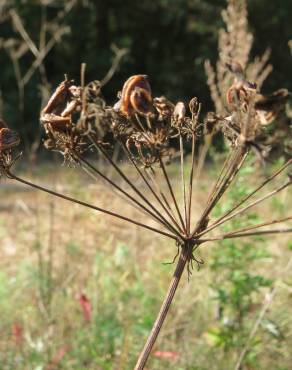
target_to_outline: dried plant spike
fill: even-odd
[[[152,107],[152,101],[151,88],[148,79],[148,75],[134,75],[129,78],[125,83],[123,87],[122,92],[119,109],[121,113],[127,116],[131,116],[137,113],[145,115],[151,113]]]
[[[20,138],[18,133],[8,128],[5,127],[0,129],[0,152],[10,149],[19,145],[20,143]]]

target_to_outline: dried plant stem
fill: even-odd
[[[101,87],[102,87],[108,83],[111,79],[115,73],[119,66],[121,61],[128,52],[128,49],[120,49],[113,45],[112,48],[113,52],[114,50],[115,55],[114,59],[110,68],[104,77],[100,82]]]
[[[136,203],[129,199],[129,198],[118,191],[112,186],[111,189],[115,195],[134,208],[144,215],[148,217],[150,217],[156,222],[158,221],[151,216],[149,214],[149,213],[145,211],[136,204]],[[81,165],[81,167],[87,175],[93,179],[93,180],[97,181],[98,178],[96,174],[91,170],[85,166]],[[105,182],[107,181],[101,179],[102,183],[104,183],[105,185],[109,185]]]
[[[171,183],[165,168],[162,158],[160,156],[159,161],[160,165],[166,181],[172,198],[177,212],[179,218],[182,226],[186,234],[186,227],[183,220],[182,216],[179,209],[177,201],[172,188]]]
[[[86,207],[109,215],[123,220],[136,225],[152,231],[159,234],[166,236],[177,241],[177,237],[174,235],[152,227],[129,218],[116,213],[93,205],[62,194],[56,192],[44,187],[23,179],[15,175],[8,171],[7,173],[7,177],[34,188],[50,194],[58,197]]]
[[[187,223],[187,228],[188,232],[190,232],[191,216],[192,198],[193,182],[194,174],[195,154],[195,143],[196,143],[195,139],[195,135],[193,132],[192,139],[192,144],[191,163],[191,169],[189,179],[189,183],[188,200],[188,204]]]
[[[223,195],[242,166],[249,150],[245,147],[240,147],[235,153],[233,160],[231,162],[230,167],[228,167],[224,176],[222,176],[222,180],[218,186],[217,186],[215,191],[213,195],[210,199],[210,201],[206,208],[205,213],[204,211],[204,216],[208,215]]]
[[[167,315],[172,302],[179,283],[183,272],[186,265],[190,260],[192,255],[193,248],[193,244],[187,244],[182,247],[179,259],[168,290],[165,298],[163,302],[158,315],[144,347],[139,357],[134,370],[140,370],[144,369],[145,365],[153,347],[160,331],[164,321]]]
[[[107,160],[121,177],[135,192],[158,216],[159,217],[169,226],[166,228],[173,230],[178,236],[179,234],[173,227],[161,214],[156,208],[139,190],[132,182],[124,173],[115,163],[105,150],[96,142],[92,136],[90,136],[90,138],[95,147],[100,150],[100,151]]]
[[[229,239],[233,238],[249,236],[266,235],[278,234],[283,233],[290,233],[292,232],[292,228],[288,228],[286,229],[282,229],[266,230],[262,231],[248,232],[232,234],[228,234],[225,236],[224,237],[225,239],[229,238]]]
[[[122,146],[129,159],[135,168],[138,173],[141,177],[146,185],[160,205],[171,220],[181,233],[183,232],[180,226],[174,217],[167,208],[161,200],[158,195],[148,181],[141,170],[140,169],[129,151],[123,143]],[[164,195],[161,190],[157,184],[158,190],[169,208],[171,211],[171,209]],[[156,181],[153,179],[155,182],[156,185]]]
[[[257,205],[267,199],[275,195],[286,188],[287,187],[292,184],[292,180],[289,180],[289,181],[285,183],[281,186],[269,193],[253,202],[249,204],[243,208],[231,214],[227,217],[206,229],[198,235],[196,236],[201,236],[216,228],[222,224],[245,212],[249,209]]]
[[[135,204],[143,210],[155,220],[159,223],[161,224],[171,231],[179,235],[174,227],[163,218],[156,215],[150,210],[124,190],[105,175],[89,162],[85,159],[80,156],[76,153],[75,153],[80,161],[81,161],[94,172],[100,176],[100,177],[111,185],[116,189],[122,193],[125,197],[129,199]]]
[[[208,217],[211,211],[221,198],[230,185],[231,183],[242,166],[246,157],[248,153],[248,149],[245,145],[241,147],[239,147],[231,164],[223,178],[221,183],[214,192],[214,194],[210,197],[210,201],[207,204],[202,216],[201,216],[200,220],[207,220]],[[192,238],[199,230],[201,235],[205,234],[205,232],[198,229],[197,225],[192,233]]]
[[[217,179],[213,186],[212,190],[209,195],[207,202],[207,204],[209,204],[214,193],[218,190],[219,186],[219,184],[222,180],[224,177],[226,173],[226,168],[231,165],[230,164],[233,157],[232,158],[233,153],[231,151],[225,160],[218,177],[217,178]]]
[[[254,195],[266,185],[273,180],[280,174],[292,163],[292,159],[290,159],[277,171],[274,174],[268,178],[260,185],[254,190],[246,196],[244,197],[234,206],[227,212],[224,214],[218,219],[213,223],[210,225],[211,227],[216,224],[220,222],[221,220],[225,218],[239,207],[244,203],[250,198]]]
[[[292,216],[288,217],[286,217],[281,219],[269,221],[265,222],[260,224],[254,225],[240,229],[233,231],[227,234],[229,235],[233,235],[235,234],[244,232],[267,226],[273,225],[275,224],[284,222],[292,220]]]
[[[157,180],[156,178],[156,174],[155,170],[151,167],[148,172],[146,169],[144,171],[156,189],[157,193],[158,192],[157,196],[158,194],[162,203],[164,202],[164,204],[167,210],[168,210],[172,217],[172,221],[174,219],[180,230],[183,234],[183,231],[171,207],[167,198],[167,197],[162,190],[160,185],[159,185]]]
[[[183,202],[185,219],[185,225],[187,225],[187,213],[186,194],[185,180],[184,169],[184,152],[183,139],[181,135],[179,136],[180,150],[180,154],[181,160],[180,164],[181,176],[181,182],[183,198]]]
[[[241,233],[233,234],[226,233],[221,235],[215,236],[213,238],[203,239],[200,238],[196,243],[201,244],[207,242],[217,241],[221,241],[225,239],[231,239],[252,236],[269,235],[287,233],[292,233],[292,228],[288,228],[284,229],[279,229],[259,231]]]

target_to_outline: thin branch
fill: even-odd
[[[252,236],[269,235],[287,233],[292,233],[292,228],[285,228],[287,229],[282,229],[266,230],[262,231],[246,232],[234,234],[230,234],[228,233],[212,237],[213,238],[203,239],[199,239],[195,241],[199,244],[200,244],[213,241],[221,241],[227,239],[241,238],[242,237]]]
[[[170,192],[172,198],[177,212],[179,218],[182,226],[186,233],[186,227],[183,221],[182,216],[179,209],[174,193],[172,187],[167,173],[162,159],[163,158],[159,157],[159,162],[163,172],[165,178]]]
[[[22,79],[22,83],[25,85],[27,84],[33,75],[36,69],[40,66],[47,55],[58,41],[59,41],[64,34],[68,33],[69,29],[70,28],[64,27],[60,28],[59,28],[48,42],[45,48],[41,50],[29,69],[28,70],[25,74]]]
[[[100,150],[100,151],[109,162],[114,168],[117,172],[126,182],[136,193],[157,215],[163,219],[163,220],[169,227],[171,229],[178,235],[180,235],[175,229],[163,216],[159,211],[139,190],[129,179],[124,173],[114,162],[111,158],[106,152],[94,139],[90,134],[89,136],[90,138],[95,147]]]
[[[23,179],[15,175],[8,171],[7,174],[8,177],[17,181],[24,184],[37,189],[55,196],[65,200],[71,201],[72,202],[92,209],[109,215],[123,220],[136,225],[147,229],[175,240],[178,238],[173,235],[147,225],[134,220],[111,211],[98,207],[94,206],[90,204],[76,199],[56,192],[44,187]]]
[[[233,213],[227,217],[221,220],[221,221],[214,224],[197,235],[198,237],[203,235],[232,219],[237,216],[245,212],[249,209],[255,206],[274,195],[278,193],[287,187],[292,184],[292,180],[290,180],[278,188],[262,197],[255,201],[249,204],[245,207]]]
[[[154,214],[154,213],[124,190],[118,185],[110,179],[105,175],[89,162],[85,159],[80,156],[76,153],[75,153],[80,161],[81,161],[94,172],[98,175],[104,180],[120,192],[129,199],[135,204],[143,210],[155,220],[159,223],[166,227],[169,231],[173,231],[173,230],[169,228],[167,224],[160,218]]]
[[[243,198],[234,206],[228,211],[213,223],[209,226],[212,226],[218,223],[223,219],[225,218],[231,213],[239,207],[255,194],[260,190],[266,185],[274,179],[280,174],[292,163],[292,159],[290,159],[277,171],[271,176],[268,178],[259,186],[249,194]]]
[[[183,142],[181,134],[179,137],[180,149],[180,157],[181,161],[180,162],[181,178],[181,182],[183,198],[184,211],[185,219],[185,225],[187,225],[187,213],[186,194],[185,180],[184,171],[184,147]]]
[[[292,220],[292,216],[284,218],[281,218],[283,219],[269,221],[259,224],[250,226],[240,229],[233,231],[227,234],[231,235],[252,230],[267,226],[268,226],[280,223]]]
[[[159,197],[160,195],[160,202],[159,202],[180,231],[181,233],[185,233],[184,232],[180,225],[176,215],[168,200],[161,187],[156,179],[156,173],[155,171],[151,166],[150,171],[147,172],[145,168],[145,172],[148,177],[156,189],[158,193],[157,196]]]
[[[192,143],[191,162],[191,168],[189,180],[188,202],[188,212],[187,225],[187,229],[188,233],[190,233],[191,213],[192,202],[193,182],[194,173],[195,155],[195,143],[196,143],[195,139],[195,135],[193,132],[192,139]]]
[[[200,219],[192,233],[192,238],[196,232],[201,231],[201,235],[205,234],[206,227],[203,231],[199,230],[198,225],[201,225],[207,218],[214,207],[218,202],[232,182],[238,172],[242,166],[245,160],[248,153],[248,148],[245,146],[240,146],[237,151],[235,156],[225,176],[224,175],[224,180],[220,185],[214,196],[212,196],[210,201],[207,205]]]
[[[133,157],[129,151],[124,144],[124,143],[121,142],[121,145],[126,154],[131,162],[134,166],[136,170],[143,180],[144,182],[155,198],[159,203],[168,216],[172,221],[176,227],[177,227],[180,232],[183,232],[181,228],[175,219],[165,206],[146,178],[136,163]]]
[[[120,49],[118,48],[114,45],[112,45],[112,50],[114,51],[115,55],[114,59],[110,68],[104,77],[100,82],[100,86],[102,87],[108,83],[111,79],[115,73],[118,68],[123,57],[128,53],[128,49],[124,49],[126,48]]]

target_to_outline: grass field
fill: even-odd
[[[171,261],[176,253],[176,246],[167,239],[101,214],[6,181],[1,183],[0,226],[1,243],[0,276],[0,368],[4,370],[40,369],[115,370],[132,369],[150,330],[169,283],[175,265],[163,263]],[[189,282],[185,274],[147,368],[154,370],[166,369],[181,370],[234,369],[238,357],[264,305],[274,292],[276,293],[252,339],[242,369],[291,369],[292,327],[292,269],[287,266],[291,257],[291,237],[287,234],[265,238],[237,240],[231,250],[241,249],[241,256],[233,256],[236,263],[219,259],[227,253],[223,242],[204,245],[199,253],[205,262],[199,271],[195,268]],[[23,176],[76,197],[139,219],[146,218],[119,198],[107,187],[95,182],[76,168],[43,165],[31,173],[23,170]],[[218,314],[218,293],[223,285],[228,291],[228,278],[233,265],[235,270],[245,274],[255,274],[272,282],[258,289],[245,287],[248,305],[234,330],[236,337],[227,330],[234,305],[227,299],[223,317]],[[268,220],[287,213],[292,196],[290,188],[256,209],[259,220]],[[217,169],[217,165],[211,165],[196,186],[193,205],[194,216],[200,212]],[[258,168],[256,179],[252,169],[237,180],[232,199],[226,199],[224,205],[235,200],[241,185],[253,187],[264,174]],[[247,251],[264,250],[261,258],[244,256],[245,245]],[[174,165],[171,169],[174,177],[178,170]],[[220,260],[220,270],[213,265]]]

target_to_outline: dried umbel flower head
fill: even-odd
[[[246,80],[244,76],[243,70],[239,63],[234,62],[227,65],[230,71],[235,76],[233,82],[227,91],[226,98],[230,112],[228,115],[214,115],[219,123],[226,138],[235,146],[238,142],[238,138],[244,130],[245,140],[249,142],[259,156],[258,157],[262,160],[268,156],[271,151],[275,154],[275,148],[279,147],[278,154],[289,158],[289,148],[285,143],[285,139],[287,135],[291,138],[291,130],[285,114],[285,107],[290,95],[286,89],[280,89],[269,95],[262,95],[255,89],[255,84]],[[274,127],[267,126],[274,122]]]
[[[198,115],[191,110],[191,117],[187,117],[186,108],[181,101],[176,105],[164,97],[152,98],[151,89],[147,75],[133,75],[124,84],[122,93],[119,102],[112,107],[107,105],[100,95],[100,85],[97,81],[93,81],[83,88],[73,85],[73,81],[66,80],[62,82],[53,94],[47,105],[41,113],[41,121],[48,137],[44,145],[49,149],[56,150],[62,153],[66,159],[76,160],[77,156],[88,150],[95,150],[97,146],[110,146],[105,139],[106,135],[113,136],[127,150],[128,154],[147,167],[159,162],[162,157],[171,156],[173,151],[169,144],[169,139],[176,137],[178,133],[191,136],[197,127]]]
[[[40,120],[44,127],[46,133],[48,137],[44,144],[45,144],[46,148],[60,151],[64,156],[66,160],[75,161],[76,159],[73,152],[82,152],[87,149],[88,144],[82,136],[80,131],[75,122],[73,122],[73,115],[76,113],[80,113],[82,105],[82,87],[74,85],[74,81],[72,80],[65,79],[57,88],[43,110],[42,109]]]
[[[151,224],[144,220],[140,221],[133,217],[126,217],[123,212],[115,212],[32,183],[19,177],[9,171],[5,172],[10,178],[58,197],[87,207],[167,237],[175,241],[178,250],[173,262],[179,257],[172,281],[161,310],[154,325],[148,340],[137,362],[136,369],[143,369],[172,301],[180,279],[185,268],[190,276],[195,261],[198,266],[204,262],[197,256],[197,250],[202,244],[225,239],[292,231],[291,229],[273,229],[260,231],[256,229],[292,220],[292,216],[259,224],[255,224],[227,233],[210,234],[214,230],[291,185],[291,178],[271,192],[256,199],[251,199],[259,191],[292,164],[292,160],[288,162],[253,191],[242,198],[219,218],[215,217],[213,211],[231,185],[235,177],[242,167],[251,146],[257,146],[258,133],[263,131],[265,126],[260,124],[255,106],[257,92],[247,87],[241,78],[241,84],[232,87],[240,93],[244,90],[244,101],[234,101],[234,109],[228,115],[210,114],[204,124],[199,123],[200,105],[196,98],[191,99],[188,106],[181,102],[174,104],[165,97],[152,97],[149,83],[140,74],[129,78],[125,84],[120,103],[114,107],[108,106],[100,96],[100,85],[94,82],[82,88],[74,85],[66,80],[59,86],[42,113],[42,119],[53,148],[74,159],[92,178],[100,178],[129,204],[151,219]],[[215,132],[221,129],[232,145],[218,177],[211,188],[206,202],[198,219],[193,213],[193,191],[194,179],[202,168],[210,140]],[[100,135],[100,126],[109,133],[115,144],[122,148],[139,179],[138,183],[134,181],[115,160],[108,151],[108,147],[104,136]],[[122,184],[106,174],[85,155],[85,151],[90,148],[103,156],[122,180]],[[178,186],[174,187],[172,176],[168,172],[166,164],[173,150],[177,150],[177,157],[180,162],[180,197],[177,196]],[[185,143],[191,144],[190,167],[186,168]],[[204,144],[198,148],[200,134],[204,135]],[[135,99],[145,99],[146,104],[139,105]]]
[[[150,99],[146,100],[149,104],[147,109],[148,115],[135,108],[133,104],[126,105],[128,114],[124,114],[123,109],[123,98],[129,97],[134,89],[136,84],[146,86],[146,90],[150,92],[151,90],[148,80],[145,80],[145,75],[131,76],[126,82],[124,86],[124,95],[122,93],[120,113],[126,117],[128,130],[124,131],[124,135],[118,138],[123,141],[131,156],[136,159],[146,167],[150,167],[156,163],[160,163],[163,157],[172,157],[174,149],[170,144],[170,140],[182,135],[190,138],[197,129],[198,111],[194,114],[191,108],[192,117],[187,117],[186,107],[183,102],[173,103],[163,96],[159,97],[154,97],[150,105]],[[125,102],[131,102],[131,98]]]

